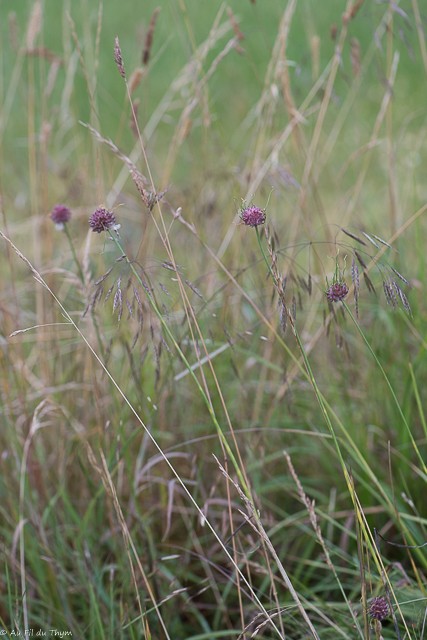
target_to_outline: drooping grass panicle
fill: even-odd
[[[368,274],[368,267],[366,263],[359,252],[356,250],[354,250],[354,253],[359,263],[363,268],[363,272],[362,272],[365,283],[369,291],[375,294],[376,290],[374,285],[371,279]]]
[[[396,308],[398,304],[395,287],[394,287],[392,279],[384,279],[383,282],[383,288],[387,304],[394,309]]]
[[[352,239],[356,241],[362,245],[367,246],[365,242],[360,238],[354,234],[347,230],[341,227],[341,231],[346,235]]]
[[[355,260],[359,263],[363,270],[362,273],[366,286],[369,292],[376,293],[374,283],[369,274],[372,268],[376,267],[382,275],[382,286],[385,296],[387,304],[395,309],[400,304],[407,313],[411,314],[411,310],[409,301],[406,295],[393,276],[394,275],[407,286],[411,286],[409,280],[404,276],[393,266],[381,258],[385,249],[393,250],[392,245],[377,234],[369,233],[362,231],[362,235],[374,247],[378,250],[378,254],[374,256],[370,255],[364,251],[362,256],[361,251],[353,248],[352,277],[355,298],[356,316],[358,312],[359,288],[359,275],[355,270],[357,267]],[[365,241],[355,234],[341,227],[344,234],[351,238],[360,244],[367,246]]]
[[[408,280],[399,272],[392,266],[391,265],[391,269],[396,276],[403,282],[408,286],[410,286],[410,284]]]
[[[185,277],[184,281],[187,286],[194,292],[197,297],[204,301],[205,299],[203,295],[196,285],[194,285],[191,281],[186,278]]]
[[[106,293],[104,298],[104,302],[106,302],[110,299],[112,292],[113,292],[116,285],[116,282],[113,282],[109,287]]]
[[[397,283],[398,282],[394,281],[393,280],[395,289],[396,289],[402,305],[405,311],[410,315],[412,315],[412,313],[408,298],[407,297],[401,288]]]
[[[119,277],[117,281],[115,286],[116,290],[113,301],[113,314],[117,308],[118,313],[118,322],[120,322],[122,316],[123,308],[123,295],[121,285],[121,278]]]
[[[391,249],[393,249],[392,245],[377,235],[376,234],[372,234],[372,237],[378,241],[378,242]]]
[[[310,274],[309,274],[306,280],[304,277],[297,275],[296,278],[297,282],[300,286],[302,290],[307,292],[309,296],[312,294],[312,279]]]
[[[377,294],[377,285],[378,277],[372,276],[372,271],[380,274],[382,287],[386,296],[387,303],[392,306],[400,305],[406,312],[411,313],[409,300],[402,287],[398,285],[398,279],[406,285],[410,286],[408,279],[381,257],[385,250],[393,249],[392,245],[376,234],[361,232],[363,239],[352,231],[339,227],[345,235],[364,247],[368,247],[368,243],[378,250],[378,254],[370,254],[366,249],[356,248],[357,246],[335,242],[338,251],[335,263],[335,269],[332,279],[328,281],[327,276],[327,286],[324,292],[328,301],[328,305],[342,301],[346,298],[350,290],[349,284],[344,278],[346,258],[351,257],[351,292],[353,296],[356,316],[359,318],[361,289],[361,280],[363,281],[369,293]],[[277,261],[277,252],[275,248],[275,240],[268,224],[265,230],[268,251],[271,261],[271,271],[275,281],[278,276]],[[313,279],[310,272],[307,278],[299,275],[293,275],[291,271],[287,276],[297,285],[299,302],[304,292],[311,295]],[[302,247],[311,247],[315,244],[312,240],[310,243],[303,243]],[[345,251],[342,262],[337,257]],[[317,251],[318,258],[321,258],[321,253]],[[283,248],[278,253],[283,254]],[[281,325],[285,324],[281,321]]]
[[[375,248],[379,249],[379,245],[378,244],[374,238],[364,231],[362,231],[362,233]]]
[[[294,324],[295,324],[297,315],[297,300],[295,295],[294,293],[291,300],[291,304],[289,308],[290,313]]]
[[[282,301],[283,300],[279,298],[279,317],[281,330],[285,333],[287,325],[288,317],[287,310]]]
[[[354,253],[361,266],[363,267],[364,271],[368,271],[368,267],[366,263],[359,252],[356,250],[354,250]]]
[[[359,315],[359,298],[360,282],[359,271],[357,263],[354,257],[352,259],[351,274],[353,287],[353,291],[355,306],[356,317],[360,316]]]
[[[269,255],[270,259],[269,271],[272,276],[275,290],[276,290],[278,295],[279,315],[280,327],[284,333],[289,318],[293,323],[294,321],[295,314],[292,314],[288,308],[285,296],[285,292],[288,279],[288,276],[279,274],[278,268],[277,253],[274,248],[275,244],[275,234],[271,230],[269,225],[267,224],[264,229],[264,235],[266,239],[268,255]],[[260,246],[262,248],[257,229],[257,234]]]

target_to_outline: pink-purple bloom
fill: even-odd
[[[110,229],[117,230],[121,226],[117,224],[115,216],[112,212],[102,207],[98,207],[92,214],[89,219],[89,225],[93,232],[100,233],[104,231],[108,231]]]
[[[265,223],[266,219],[266,215],[265,210],[253,205],[247,207],[243,206],[240,211],[240,219],[244,225],[252,227],[256,227]]]
[[[51,219],[55,223],[57,230],[63,230],[64,226],[70,219],[72,215],[70,209],[66,206],[62,204],[59,204],[54,206],[50,214]]]
[[[390,609],[386,597],[382,596],[378,596],[373,598],[369,605],[368,612],[369,617],[380,621],[384,620],[390,613]]]
[[[329,286],[329,287],[325,293],[327,298],[329,302],[336,302],[344,300],[348,293],[349,289],[347,285],[344,281],[338,281]]]

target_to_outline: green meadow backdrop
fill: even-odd
[[[2,636],[145,639],[421,639],[427,637],[426,386],[427,373],[425,300],[427,180],[427,9],[420,0],[229,0],[90,1],[86,0],[0,0],[0,270],[0,628]],[[89,216],[108,210],[115,218],[99,235],[89,228]],[[72,216],[63,223],[49,214],[59,204]]]

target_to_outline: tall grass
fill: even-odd
[[[4,637],[147,638],[189,639],[424,638],[426,634],[426,477],[424,241],[426,200],[424,173],[426,47],[424,10],[417,0],[397,2],[332,1],[322,8],[310,0],[240,4],[168,2],[138,4],[45,2],[1,6],[3,38],[0,118],[2,235],[1,439],[1,545],[0,628]],[[70,220],[55,225],[49,214],[59,202],[72,212]],[[94,215],[110,222],[93,234]]]

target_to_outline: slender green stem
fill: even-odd
[[[419,413],[420,420],[423,427],[424,433],[427,439],[427,425],[426,418],[420,395],[417,380],[413,368],[412,364],[410,362],[409,367],[410,373],[414,391],[416,401]]]
[[[267,266],[269,274],[274,278],[274,275],[272,271],[271,266],[268,260],[263,247],[260,234],[258,228],[259,227],[255,227],[256,235],[259,247],[264,260]]]

